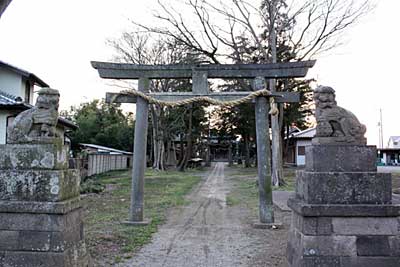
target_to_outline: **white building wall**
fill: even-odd
[[[400,142],[397,138],[395,139],[390,138],[388,144],[388,148],[400,148]]]
[[[298,140],[296,143],[296,164],[297,166],[301,166],[305,165],[306,161],[305,153],[304,155],[299,155],[299,147],[305,147],[311,145],[311,140]]]
[[[9,112],[0,110],[0,144],[6,144],[6,140],[7,124],[7,117],[11,115]]]
[[[11,94],[15,96],[20,96],[24,101],[25,97],[25,84],[22,80],[22,77],[19,75],[4,68],[0,68],[0,90],[9,94]]]
[[[385,165],[389,162],[388,161],[386,153],[384,151],[382,160]]]

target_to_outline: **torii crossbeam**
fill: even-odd
[[[266,64],[211,64],[189,65],[144,65],[98,62],[91,62],[93,68],[97,69],[100,77],[107,79],[139,79],[138,90],[147,94],[149,89],[149,79],[192,79],[192,92],[164,93],[153,93],[148,95],[162,101],[177,101],[199,96],[206,96],[214,99],[226,101],[235,100],[251,93],[252,92],[232,92],[210,93],[208,86],[208,78],[237,79],[254,79],[253,90],[265,90],[265,79],[299,78],[306,76],[308,69],[314,66],[315,61],[305,61],[297,62]],[[140,97],[124,94],[107,93],[106,100],[118,103],[137,103],[134,143],[134,154],[132,178],[132,188],[130,212],[128,223],[135,225],[145,225],[143,196],[144,190],[144,173],[146,165],[146,153],[148,118],[148,102]],[[269,104],[266,97],[257,97],[255,101],[257,148],[257,154],[260,203],[259,214],[261,223],[274,223],[270,169],[270,145],[268,113],[269,109]],[[299,94],[291,92],[277,92],[268,97],[274,97],[276,102],[299,102]]]

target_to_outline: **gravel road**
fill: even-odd
[[[235,171],[229,168],[223,163],[216,163],[200,184],[188,197],[191,204],[180,209],[169,212],[167,223],[159,228],[159,231],[155,234],[151,243],[145,246],[131,259],[126,262],[114,265],[120,267],[132,267],[136,266],[153,267],[207,267],[222,266],[226,267],[243,266],[259,267],[264,266],[286,266],[285,257],[286,238],[290,213],[277,211],[276,215],[285,225],[284,229],[276,230],[254,229],[252,224],[256,219],[249,209],[242,205],[226,206],[226,196],[232,185],[229,177]]]

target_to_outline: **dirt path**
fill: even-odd
[[[232,184],[229,179],[230,175],[225,176],[225,163],[217,163],[208,176],[189,197],[191,204],[177,211],[173,211],[168,217],[167,223],[161,227],[154,237],[151,243],[142,248],[134,258],[122,264],[115,265],[121,267],[141,266],[150,267],[184,267],[245,266],[285,266],[284,251],[286,240],[286,232],[289,215],[284,212],[280,219],[286,224],[285,230],[265,230],[252,228],[251,223],[256,219],[245,206],[226,206],[226,195],[230,191]],[[232,173],[232,169],[227,171]]]

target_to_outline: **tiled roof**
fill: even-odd
[[[123,154],[132,155],[133,153],[131,152],[119,150],[103,146],[93,144],[89,144],[81,143],[79,144],[83,147],[86,147],[96,149],[100,152],[105,152],[114,153]]]
[[[4,92],[0,90],[0,105],[10,105],[21,104],[22,100],[20,97],[17,97],[10,94]]]
[[[400,142],[400,136],[392,136],[389,138],[395,142],[398,141],[396,142]]]
[[[315,136],[316,132],[316,128],[310,128],[296,133],[294,133],[290,136],[293,138],[313,138]]]

